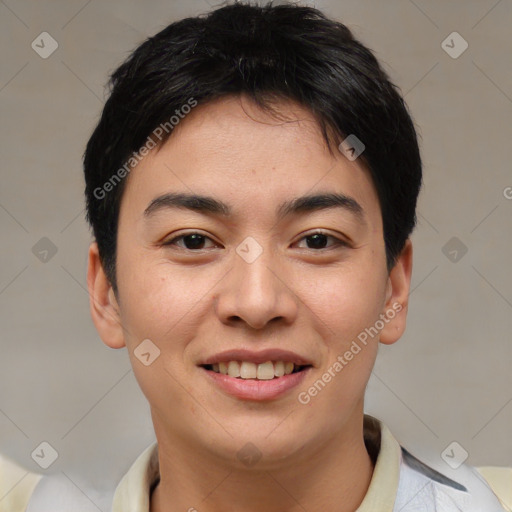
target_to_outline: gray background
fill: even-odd
[[[0,39],[1,171],[0,220],[3,244],[0,263],[1,352],[0,359],[0,451],[31,471],[44,472],[29,455],[43,441],[49,442],[60,455],[46,473],[62,472],[75,482],[86,481],[99,489],[113,487],[143,449],[155,439],[147,404],[134,378],[126,350],[112,350],[102,344],[91,321],[85,282],[87,250],[91,237],[84,219],[81,156],[104,102],[107,76],[145,36],[154,34],[173,20],[209,10],[206,0],[174,1],[40,1],[0,0]],[[419,224],[413,238],[415,248],[412,291],[408,327],[402,339],[393,346],[382,346],[368,389],[365,411],[382,419],[406,449],[439,460],[444,449],[455,440],[469,453],[468,464],[512,466],[512,343],[512,271],[511,217],[512,209],[512,162],[512,0],[450,1],[403,0],[383,1],[319,1],[313,4],[348,25],[358,37],[374,51],[405,96],[419,130],[425,169],[424,186],[419,203]],[[45,30],[58,42],[58,50],[43,60],[30,45]],[[457,58],[450,57],[440,44],[455,30],[470,46]],[[32,249],[45,236],[58,251],[45,262]],[[444,246],[454,236],[460,247]],[[468,249],[461,259],[461,243]]]

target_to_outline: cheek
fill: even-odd
[[[381,311],[384,287],[380,281],[373,276],[381,275],[376,272],[360,272],[353,269],[349,272],[340,272],[329,280],[318,282],[314,289],[310,288],[310,304],[314,303],[314,316],[320,319],[318,323],[324,331],[326,352],[322,364],[322,368],[311,388],[302,390],[310,397],[311,403],[319,417],[327,418],[326,430],[336,431],[339,427],[339,418],[344,417],[357,406],[363,398],[377,355],[378,345],[378,337],[367,336],[365,329],[374,325]]]
[[[194,391],[189,388],[187,370],[183,365],[189,340],[193,338],[201,311],[200,298],[208,291],[207,283],[203,283],[205,290],[199,290],[196,285],[201,284],[201,279],[193,280],[184,272],[172,272],[168,263],[153,263],[144,267],[142,259],[132,258],[119,261],[119,282],[124,284],[119,290],[122,303],[121,312],[123,324],[125,328],[125,340],[135,377],[143,393],[151,404],[158,410],[165,411],[169,406],[169,400],[173,405],[173,410],[180,407],[183,411],[191,408],[190,394]],[[138,359],[142,352],[138,347],[145,340],[150,340],[158,349],[149,344],[150,359],[153,353],[158,355],[150,364],[146,365],[143,358]]]
[[[315,313],[314,317],[318,319],[318,328],[323,330],[326,353],[323,362],[322,374],[318,376],[322,382],[317,382],[315,389],[309,390],[315,395],[316,407],[325,410],[325,416],[333,418],[332,428],[337,428],[335,419],[336,415],[331,415],[335,410],[341,415],[352,409],[363,396],[376,358],[378,347],[378,337],[370,337],[365,330],[374,325],[381,312],[385,291],[385,281],[381,277],[384,273],[374,265],[351,266],[329,274],[322,279],[310,280],[306,279],[304,290],[308,297],[305,301]]]
[[[331,271],[323,277],[312,272],[309,280],[303,273],[301,279],[304,284],[305,303],[313,309],[317,316],[326,327],[326,332],[333,345],[337,350],[341,350],[354,339],[366,328],[374,324],[381,311],[385,296],[385,280],[380,278],[381,274],[377,268],[367,266],[353,267]]]
[[[187,322],[187,314],[193,311],[201,296],[200,292],[194,289],[189,280],[179,273],[173,274],[161,272],[158,265],[137,274],[133,273],[127,281],[123,291],[124,299],[122,311],[124,321],[131,331],[127,334],[131,343],[135,343],[141,339],[150,338],[160,346],[165,346],[167,350],[176,347],[176,343],[170,343],[180,339],[185,333]]]

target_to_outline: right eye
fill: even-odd
[[[197,232],[191,232],[189,233],[183,234],[170,239],[162,243],[163,246],[169,246],[176,245],[180,248],[193,251],[196,250],[201,250],[205,249],[204,245],[206,240],[212,240],[204,234]],[[184,247],[176,242],[183,240],[185,247]]]

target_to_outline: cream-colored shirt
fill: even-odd
[[[364,420],[365,441],[370,454],[376,457],[374,470],[369,488],[357,512],[447,512],[464,510],[464,512],[512,512],[512,468],[498,467],[488,467],[474,468],[464,465],[456,469],[436,470],[420,461],[400,446],[385,424],[366,414]],[[68,506],[75,503],[72,493],[76,493],[76,503],[84,498],[84,492],[75,488],[65,488],[41,483],[51,478],[27,471],[8,459],[0,457],[0,512],[36,512],[50,510],[54,512],[87,512],[99,509],[90,502],[79,508]],[[112,505],[112,512],[149,512],[151,492],[159,480],[158,446],[156,442],[146,448],[135,461],[116,487]]]

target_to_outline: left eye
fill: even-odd
[[[341,240],[333,236],[326,234],[322,232],[315,232],[317,233],[312,233],[304,237],[299,241],[306,240],[311,243],[313,247],[308,248],[321,249],[325,248],[326,243],[329,238],[335,240],[334,246],[343,246],[347,244]]]
[[[207,239],[211,241],[211,239],[205,235],[198,233],[188,233],[190,234],[181,235],[169,240],[162,245],[166,246],[177,245],[180,247],[190,250],[200,250],[205,248],[204,245]],[[345,242],[331,235],[328,235],[322,232],[316,232],[305,236],[298,241],[306,240],[310,246],[307,248],[316,249],[323,249],[326,247],[328,238],[334,240],[334,246],[343,246],[347,245]],[[178,245],[177,241],[183,240],[185,247]]]

